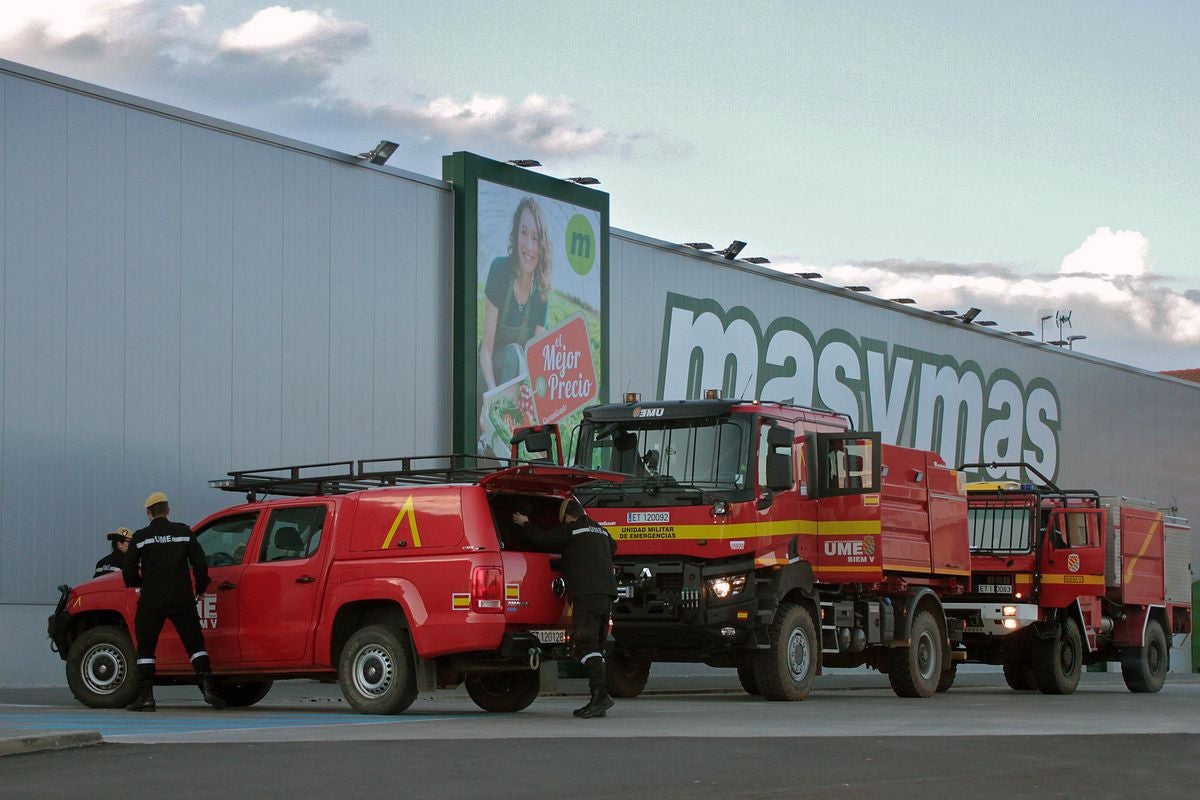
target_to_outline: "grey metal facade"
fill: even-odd
[[[451,441],[452,200],[448,184],[398,170],[365,166],[351,157],[0,62],[0,510],[0,685],[61,684],[61,663],[48,649],[43,626],[58,583],[79,583],[108,548],[102,534],[118,525],[141,526],[141,501],[153,489],[171,494],[175,518],[191,522],[237,499],[206,487],[230,469],[447,450]],[[851,413],[860,426],[886,430],[885,440],[938,448],[949,459],[1008,452],[1050,461],[1059,484],[1178,505],[1180,514],[1200,520],[1199,386],[1034,343],[624,232],[612,232],[610,294],[611,391],[678,397],[690,386],[727,383],[735,393],[824,404]]]
[[[56,584],[83,581],[108,546],[102,534],[118,525],[144,525],[139,503],[153,489],[169,493],[176,518],[193,521],[236,498],[207,488],[207,481],[235,468],[438,451],[449,441],[449,369],[451,330],[451,196],[447,184],[396,170],[363,166],[348,158],[0,62],[0,353],[0,630],[5,631],[0,681],[8,685],[45,683],[45,670],[62,671],[45,657],[44,618]]]

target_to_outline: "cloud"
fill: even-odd
[[[330,12],[296,11],[284,6],[271,6],[257,12],[246,22],[239,26],[222,31],[217,40],[218,53],[240,54],[277,62],[302,65],[324,74],[366,45],[369,40],[369,28],[361,23],[338,19]]]
[[[916,299],[918,307],[929,309],[978,307],[984,309],[981,319],[994,319],[1002,330],[1025,329],[1040,333],[1042,315],[1072,310],[1072,332],[1088,336],[1087,352],[1153,369],[1196,366],[1196,347],[1200,345],[1200,289],[1175,290],[1164,278],[1151,272],[1149,242],[1141,232],[1100,227],[1063,259],[1057,273],[1028,274],[1004,264],[889,260],[818,266],[772,256],[773,266],[784,272],[816,271],[822,273],[824,282],[835,285],[868,285],[874,296],[887,299],[905,297]],[[1047,339],[1055,338],[1058,332],[1052,321],[1046,325]]]
[[[441,154],[460,149],[511,156],[556,158],[609,153],[625,157],[641,151],[659,157],[666,153],[686,153],[686,148],[670,144],[648,132],[618,133],[582,121],[584,115],[571,98],[532,93],[522,99],[482,94],[464,98],[416,92],[400,99],[361,97],[337,85],[337,68],[366,52],[371,39],[368,25],[327,12],[274,5],[263,7],[223,31],[209,24],[204,2],[171,5],[163,0],[43,0],[0,14],[0,53],[8,58],[131,93],[350,152],[381,136],[408,144],[425,155],[420,167],[437,170]]]

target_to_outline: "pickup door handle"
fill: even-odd
[[[237,588],[237,584],[233,582],[229,581],[223,581],[217,586],[218,591],[224,591],[231,590]]]
[[[312,576],[308,575],[304,575],[297,578],[295,582],[305,584],[314,582],[316,579]]]

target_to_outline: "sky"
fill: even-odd
[[[183,4],[154,0],[0,0],[0,58],[347,153],[366,151],[382,138],[400,144],[388,165],[440,178],[442,155],[464,149],[499,160],[534,157],[548,176],[596,176],[610,196],[612,226],[669,242],[749,243],[741,256],[762,256],[783,272],[819,272],[831,285],[868,285],[879,298],[909,297],[926,309],[977,307],[1002,330],[1029,330],[1054,340],[1065,312],[1079,352],[1155,370],[1200,368],[1200,4],[1178,0],[1152,2],[808,2],[606,0],[589,4],[531,0],[519,4],[466,0],[333,0],[272,5],[262,0],[216,0]]]

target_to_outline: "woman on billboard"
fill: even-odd
[[[524,347],[531,340],[545,331],[552,273],[551,247],[540,209],[533,197],[527,195],[519,203],[514,214],[508,240],[508,255],[493,260],[486,279],[484,328],[479,353],[479,360],[485,391],[518,377],[524,370]]]

